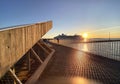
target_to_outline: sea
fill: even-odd
[[[112,40],[113,41],[99,42],[93,42],[91,43],[81,42],[78,40],[64,40],[66,39],[62,40],[59,40],[59,44],[62,45],[76,49],[82,51],[91,53],[97,55],[105,57],[111,59],[115,60],[120,61],[120,38],[112,38],[108,40]],[[102,38],[98,39],[99,38],[95,39],[89,39],[89,41],[104,41],[109,39],[107,38]],[[57,43],[58,43],[57,40],[52,40],[52,42]]]

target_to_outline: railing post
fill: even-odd
[[[116,51],[117,60],[119,57],[119,51],[118,53],[119,49],[119,42],[117,40],[117,53]]]
[[[113,59],[115,59],[114,52],[114,42],[112,42],[112,53]]]
[[[118,59],[120,62],[120,41],[118,41],[118,47],[119,45],[118,50],[119,55],[118,53],[119,56],[119,59]]]

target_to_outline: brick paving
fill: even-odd
[[[52,44],[54,49],[56,50],[56,51],[45,69],[43,73],[36,83],[37,84],[120,84],[120,62],[109,59],[103,57],[97,56],[87,53],[85,53],[75,49],[63,46],[54,44]]]

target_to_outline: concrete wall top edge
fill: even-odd
[[[44,22],[38,22],[30,24],[18,25],[9,27],[1,28],[0,27],[0,31],[10,30],[13,29],[18,28],[25,27],[37,24],[47,23],[48,22],[52,22],[52,20]]]

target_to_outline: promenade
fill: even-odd
[[[51,44],[53,48],[54,50],[55,48],[55,52],[48,64],[44,71],[37,81],[36,80],[36,84],[120,84],[120,62],[109,59],[103,57],[97,56],[87,53],[77,50],[72,48],[59,45],[55,44]]]

